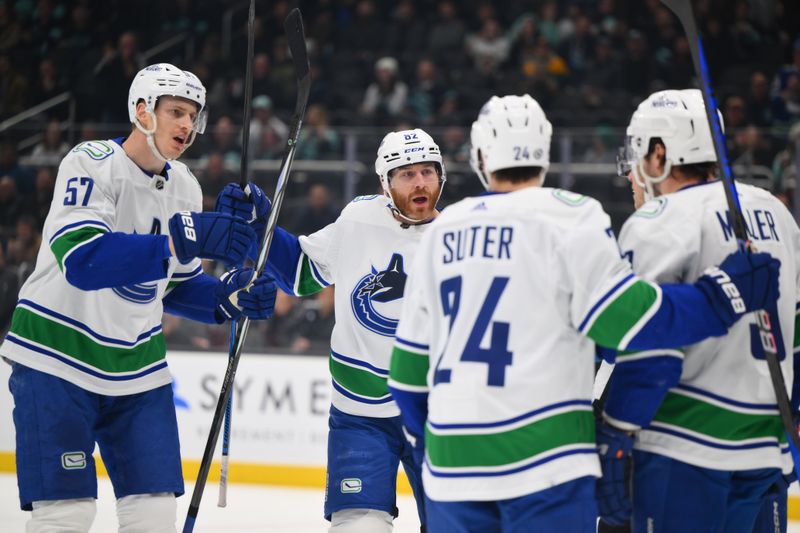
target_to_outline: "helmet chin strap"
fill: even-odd
[[[633,177],[637,184],[644,189],[644,193],[645,201],[649,201],[660,195],[655,192],[654,185],[663,182],[669,175],[672,168],[672,164],[670,160],[665,160],[663,173],[659,176],[650,176],[644,169],[642,165],[645,157],[641,157],[633,166],[632,171]]]
[[[157,128],[157,119],[154,112],[148,111],[154,126],[149,130],[144,127],[139,120],[138,117],[135,117],[135,125],[137,129],[145,135],[147,144],[154,156],[162,162],[166,163],[174,160],[178,158],[167,158],[161,154],[155,144],[154,138],[154,134]],[[190,147],[194,141],[196,136],[196,131],[193,129],[190,134],[188,142],[184,146],[184,151]]]

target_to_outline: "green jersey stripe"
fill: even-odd
[[[68,253],[76,247],[101,234],[107,233],[106,230],[93,226],[87,226],[65,233],[60,236],[50,244],[51,249],[56,259],[59,268],[63,273],[63,261]]]
[[[357,395],[369,398],[382,398],[389,394],[386,377],[379,376],[367,370],[346,364],[337,360],[332,355],[329,360],[330,371],[333,378],[340,386]]]
[[[621,347],[620,344],[646,315],[651,312],[653,306],[659,298],[659,294],[656,288],[651,284],[641,280],[637,280],[626,289],[617,295],[615,299],[600,312],[588,332],[588,336],[600,345],[608,347]]]
[[[619,364],[655,357],[665,357],[663,356],[675,357],[682,360],[684,359],[684,351],[677,349],[659,349],[657,350],[633,351],[624,351],[618,352],[616,359],[616,363]]]
[[[755,414],[738,412],[715,405],[697,398],[670,391],[662,403],[653,420],[659,422],[682,428],[720,440],[735,442],[749,439],[768,438],[776,438],[785,443],[785,436],[780,418],[777,414]]]
[[[314,275],[313,269],[310,263],[310,260],[306,254],[301,252],[300,263],[300,267],[295,286],[295,294],[298,296],[307,296],[320,291],[326,287]]]
[[[425,440],[428,459],[432,466],[443,468],[476,467],[489,467],[513,464],[560,447],[578,444],[595,444],[595,432],[594,417],[591,410],[574,410],[557,414],[511,430],[494,433],[466,434],[435,434],[427,425]]]
[[[137,371],[163,359],[166,352],[163,334],[159,332],[137,346],[130,348],[103,345],[94,340],[86,334],[61,323],[42,316],[22,306],[18,306],[14,312],[10,331],[20,337],[45,346],[69,356],[87,365],[107,373],[120,373]]]
[[[427,375],[429,368],[429,358],[427,354],[423,355],[405,350],[396,346],[394,346],[392,353],[390,368],[390,375],[392,380],[403,384],[422,387],[427,385]]]

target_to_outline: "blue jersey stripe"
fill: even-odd
[[[373,399],[368,399],[364,397],[356,395],[352,393],[340,385],[334,380],[332,380],[332,384],[334,389],[346,397],[352,400],[362,403],[374,405],[388,403],[392,402],[391,395],[387,395],[385,398]]]
[[[139,373],[121,376],[119,375],[109,375],[98,372],[94,370],[90,367],[84,366],[47,349],[31,344],[9,332],[6,337],[7,340],[30,350],[55,359],[84,373],[104,380],[113,381],[129,381],[141,378],[167,367],[167,362],[165,360]]]
[[[582,333],[584,328],[591,319],[596,311],[627,282],[634,277],[634,274],[629,274],[614,286],[595,303],[579,326],[578,330]]]
[[[325,287],[329,286],[330,284],[321,274],[317,268],[313,260],[309,256],[309,264],[312,270],[314,276],[316,280],[320,282]]]
[[[176,272],[172,274],[171,279],[185,279],[193,277],[201,273],[202,271],[202,266],[198,265],[195,269],[190,272],[186,273],[182,273]]]
[[[110,338],[95,332],[85,324],[72,318],[46,308],[27,299],[23,299],[18,302],[19,305],[24,305],[40,312],[41,313],[63,321],[87,333],[96,339],[110,344],[114,344],[126,347],[131,347],[144,340],[161,331],[162,326],[160,324],[154,327],[150,330],[139,335],[135,341],[129,341]]]
[[[429,345],[422,344],[414,342],[398,337],[396,337],[396,343],[404,344],[410,347],[425,351],[429,351]]]
[[[462,429],[478,429],[499,427],[515,423],[538,415],[553,410],[569,406],[591,406],[591,401],[587,400],[569,400],[545,406],[521,415],[505,420],[494,422],[484,423],[460,424],[438,424],[429,420],[428,424],[431,428],[439,430]]]
[[[50,238],[49,243],[52,244],[54,240],[64,233],[71,229],[75,228],[79,226],[95,226],[103,228],[110,232],[111,230],[106,224],[100,221],[94,220],[85,220],[72,223],[62,227]]]
[[[777,404],[758,404],[742,402],[730,399],[695,387],[683,384],[680,384],[675,387],[680,390],[684,390],[690,392],[713,399],[720,402],[733,406],[755,410],[765,410],[774,411],[778,409]]]
[[[652,431],[666,434],[680,438],[715,449],[726,450],[743,450],[765,448],[780,447],[777,440],[770,442],[749,443],[736,445],[720,444],[692,435],[683,432],[672,428],[668,428],[657,426],[648,426],[645,431]]]
[[[537,467],[557,459],[572,455],[581,454],[597,454],[597,449],[595,445],[590,447],[578,448],[560,452],[531,463],[517,467],[500,471],[488,472],[479,471],[477,472],[447,472],[435,471],[426,460],[429,472],[435,477],[446,478],[479,477],[496,477],[514,474]]]

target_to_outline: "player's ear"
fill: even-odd
[[[146,107],[144,100],[140,100],[137,104],[136,109],[136,116],[139,121],[143,127],[147,130],[151,129],[152,125],[152,119],[149,113],[147,112]]]

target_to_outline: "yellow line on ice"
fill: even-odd
[[[251,484],[324,489],[326,482],[325,468],[297,465],[285,465],[254,463],[230,462],[228,482]],[[0,472],[16,473],[15,454],[10,452],[0,452]],[[200,460],[182,460],[182,466],[185,480],[192,481],[196,479],[200,464]],[[404,473],[399,471],[397,485],[399,493],[408,494],[412,493],[410,486]],[[219,462],[214,461],[209,472],[208,482],[215,482],[219,480]],[[104,477],[109,477],[100,456],[95,456],[98,474]],[[800,501],[799,506],[798,518],[800,518]]]

